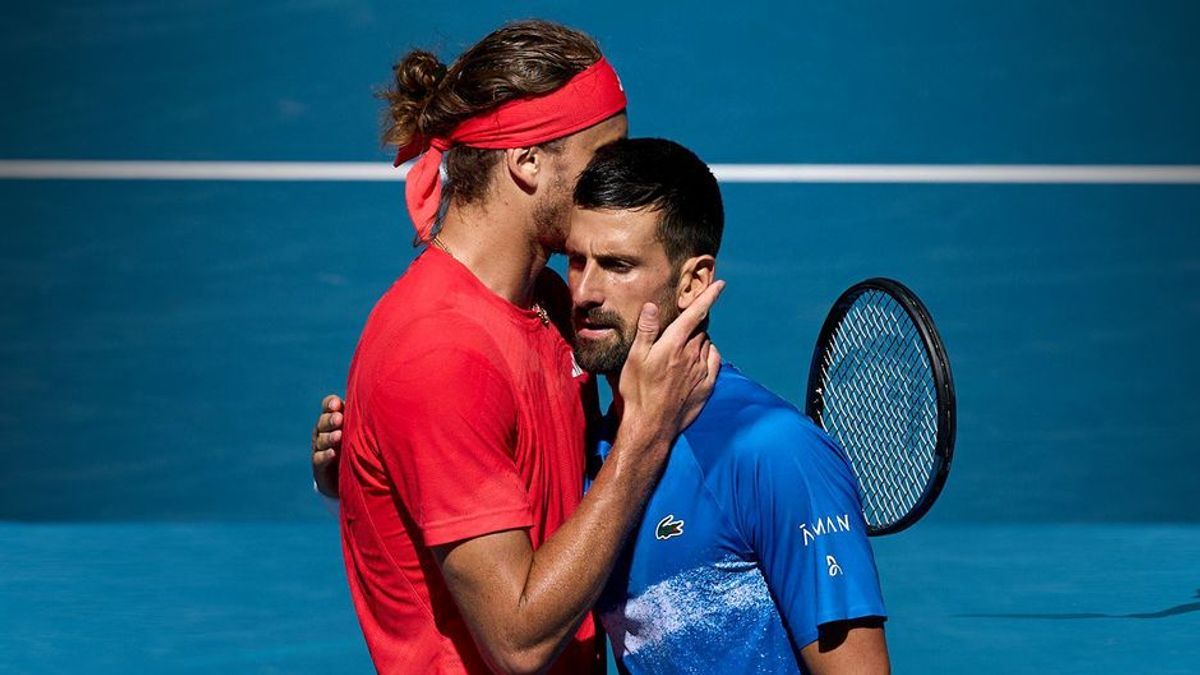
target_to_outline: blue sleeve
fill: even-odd
[[[757,556],[769,588],[797,648],[801,648],[817,639],[819,626],[834,621],[885,615],[877,571],[863,520],[857,484],[843,452],[822,431],[795,413],[764,422],[749,448],[736,459],[735,495],[735,518],[748,544]]]

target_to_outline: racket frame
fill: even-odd
[[[903,308],[916,327],[930,361],[937,398],[937,436],[934,453],[935,465],[916,505],[906,514],[895,522],[882,527],[868,526],[869,536],[881,536],[903,531],[919,520],[928,512],[944,488],[953,456],[956,434],[956,394],[949,362],[944,345],[928,310],[918,296],[902,283],[890,278],[874,277],[853,285],[839,296],[826,318],[818,335],[811,362],[807,384],[805,413],[824,430],[821,417],[824,403],[821,389],[823,377],[823,356],[838,326],[859,297],[869,291],[880,291],[890,296]]]

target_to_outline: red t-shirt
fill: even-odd
[[[586,419],[582,398],[594,390],[589,378],[576,367],[559,321],[546,325],[534,311],[523,310],[490,291],[469,270],[442,251],[431,248],[422,253],[377,303],[362,333],[349,375],[340,476],[343,547],[352,598],[373,660],[380,672],[415,673],[489,672],[445,584],[430,547],[510,529],[526,529],[536,549],[568,518],[581,499],[584,478]],[[596,663],[594,624],[589,616],[558,661],[554,672],[588,673]],[[560,311],[569,299],[561,279],[548,269],[538,283],[538,303]]]

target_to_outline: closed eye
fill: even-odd
[[[597,264],[603,269],[619,273],[631,271],[636,266],[636,261],[621,257],[615,256],[598,256],[596,259]]]

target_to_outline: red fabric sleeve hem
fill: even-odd
[[[436,546],[512,529],[528,529],[533,525],[532,516],[527,506],[492,512],[476,514],[428,523],[420,528],[426,546]]]

